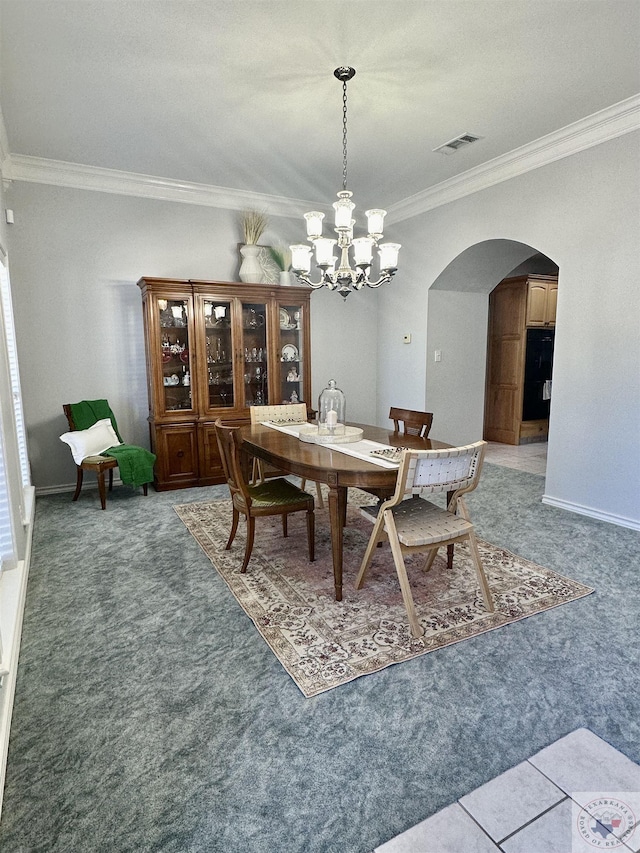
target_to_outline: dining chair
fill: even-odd
[[[219,418],[214,425],[224,472],[231,495],[233,511],[231,532],[224,550],[229,550],[236,535],[240,514],[245,516],[247,525],[246,544],[241,573],[245,573],[252,553],[255,533],[255,519],[259,517],[282,515],[283,536],[287,537],[287,522],[289,513],[306,511],[309,562],[313,562],[315,558],[315,520],[313,496],[299,488],[283,477],[267,480],[253,485],[247,482],[243,474],[240,451],[242,442],[238,435],[239,427],[226,425]]]
[[[393,420],[394,424],[394,432],[399,434],[419,436],[424,438],[428,437],[431,427],[433,419],[433,413],[390,407],[389,418]]]
[[[108,470],[108,491],[113,491],[113,469],[120,467],[121,480],[134,486],[142,485],[144,496],[148,493],[148,482],[153,482],[153,467],[156,457],[144,448],[123,444],[115,418],[107,400],[85,400],[72,404],[63,404],[63,408],[70,430],[59,438],[70,447],[76,466],[76,488],[72,500],[77,502],[82,488],[84,471],[96,472],[101,509],[106,510],[106,497],[105,474]]]
[[[297,404],[261,405],[250,406],[250,416],[252,424],[268,421],[279,423],[283,425],[299,423],[307,423],[308,415],[306,403],[302,402]],[[287,472],[270,465],[262,460],[254,457],[252,471],[252,483],[258,483],[270,478],[286,476]],[[324,504],[320,482],[316,482],[316,501],[318,508],[323,509]],[[306,480],[302,479],[300,489],[304,490],[306,486]]]
[[[413,637],[424,635],[418,619],[404,561],[404,555],[428,551],[428,556],[423,570],[429,572],[440,546],[468,540],[485,607],[491,613],[495,608],[482,564],[473,525],[463,496],[477,487],[482,467],[486,442],[480,441],[466,446],[435,450],[404,450],[398,473],[395,494],[379,506],[363,507],[360,511],[369,519],[375,514],[374,527],[366,549],[356,582],[356,588],[361,589],[377,545],[388,539]],[[446,509],[436,505],[422,496],[451,492]]]

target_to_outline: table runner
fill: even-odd
[[[370,440],[364,439],[360,441],[341,444],[321,444],[325,448],[347,454],[371,463],[387,468],[395,469],[399,468],[399,462],[393,462],[383,458],[371,455],[371,451],[382,449],[389,449],[388,445]]]
[[[399,463],[371,455],[371,450],[388,449],[388,445],[370,440],[364,439],[357,442],[352,442],[336,444],[320,442],[318,446],[343,453],[386,468],[395,469],[399,468]],[[307,423],[282,425],[269,421],[265,421],[260,424],[298,438],[301,428],[308,425]]]
[[[260,422],[260,424],[285,433],[294,437],[299,438],[299,434],[302,427],[308,426],[308,422],[294,423],[285,425],[279,424],[270,421]]]

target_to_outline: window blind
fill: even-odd
[[[6,256],[0,247],[0,296],[2,303],[6,344],[7,349],[12,398],[21,474],[23,487],[25,488],[31,485],[30,469],[29,465],[26,433],[18,361],[18,357],[9,278]]]
[[[25,490],[31,484],[19,377],[15,330],[13,318],[7,259],[6,254],[0,245],[0,399],[2,406],[0,413],[0,569],[14,566],[21,557],[24,546],[24,526],[27,522],[25,507]]]
[[[15,562],[13,535],[5,465],[2,435],[0,430],[0,571],[5,567],[11,566]]]

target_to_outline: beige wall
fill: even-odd
[[[640,526],[640,449],[640,372],[638,203],[638,134],[628,134],[393,226],[402,246],[401,269],[393,283],[343,299],[325,290],[312,295],[313,398],[332,377],[345,392],[350,419],[386,423],[390,404],[434,410],[434,436],[457,442],[477,439],[482,428],[486,331],[486,296],[495,282],[462,274],[458,290],[450,282],[447,296],[429,290],[444,270],[469,247],[492,240],[519,242],[553,259],[560,267],[560,293],[546,495],[553,503],[620,523]],[[143,275],[233,279],[237,276],[238,214],[216,209],[16,182],[6,194],[17,220],[8,233],[22,379],[34,482],[38,487],[53,488],[73,483],[73,464],[58,435],[66,428],[60,406],[67,400],[104,396],[112,400],[128,440],[146,444],[146,401],[140,297],[134,282]],[[268,239],[287,242],[300,236],[300,222],[275,218]],[[428,356],[438,342],[444,360],[437,366]],[[401,342],[407,332],[413,337],[410,345]]]
[[[148,409],[140,292],[135,283],[142,276],[238,280],[239,213],[218,209],[26,183],[14,182],[8,194],[16,218],[9,234],[17,334],[31,463],[35,487],[49,489],[75,483],[75,470],[67,447],[57,437],[67,429],[61,406],[64,402],[105,397],[111,402],[126,441],[148,446]],[[347,396],[349,416],[366,422],[375,419],[376,359],[375,355],[376,319],[375,302],[354,294],[344,305],[342,298],[326,291],[312,294],[312,397],[315,401],[329,378],[335,378]],[[303,233],[303,222],[273,218],[264,242],[291,242]]]
[[[379,418],[383,417],[389,400],[407,399],[434,412],[434,437],[477,440],[482,427],[484,384],[477,367],[486,361],[486,311],[478,309],[476,334],[470,335],[467,327],[474,311],[473,300],[486,295],[499,280],[460,281],[461,327],[452,319],[431,329],[431,286],[454,259],[471,246],[491,240],[508,240],[526,244],[548,256],[559,265],[559,292],[546,492],[548,500],[581,512],[639,528],[640,522],[640,292],[637,283],[640,266],[640,157],[640,135],[637,131],[538,169],[405,222],[402,242],[412,249],[405,254],[397,289],[384,294],[380,317],[392,317],[391,323],[379,325]],[[433,362],[423,332],[426,326],[443,344],[443,361],[439,366]],[[400,353],[399,332],[419,329],[410,359]],[[439,378],[447,370],[447,382]]]

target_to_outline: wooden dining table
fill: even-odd
[[[329,489],[328,503],[331,535],[335,593],[336,601],[342,601],[343,529],[345,525],[348,487],[359,488],[378,497],[386,498],[394,493],[398,469],[381,466],[319,444],[305,442],[294,436],[262,424],[253,424],[240,427],[243,451],[280,469],[308,480],[326,484]],[[363,438],[393,447],[398,446],[420,449],[436,449],[451,446],[431,439],[393,433],[393,430],[362,424],[353,423],[349,425],[363,429]]]

